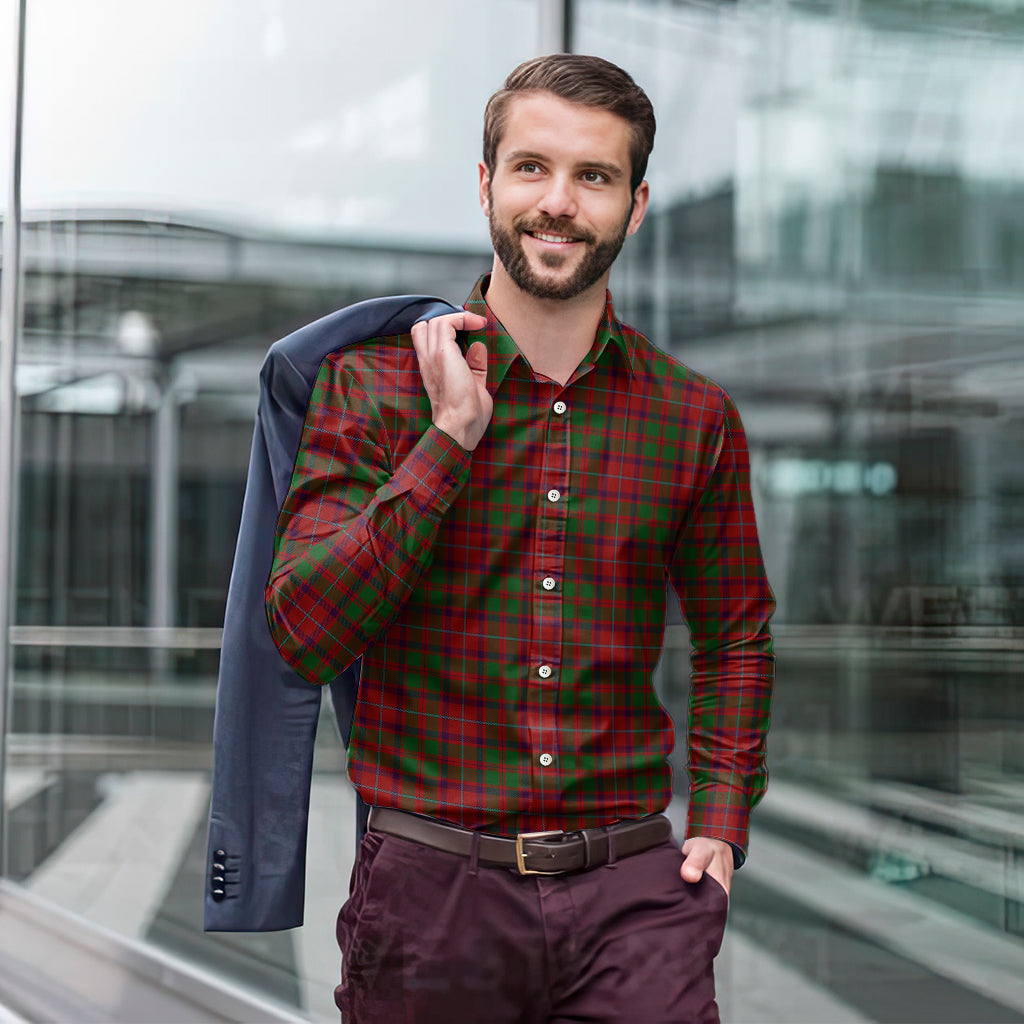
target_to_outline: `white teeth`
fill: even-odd
[[[534,237],[548,242],[559,243],[571,242],[574,239],[564,236],[555,235],[540,233],[534,233]]]

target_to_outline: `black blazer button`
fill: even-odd
[[[212,865],[213,871],[220,874],[224,873],[226,869],[224,863],[216,862]]]
[[[223,861],[226,856],[225,850],[216,850],[214,853],[214,858],[219,861]]]
[[[214,901],[218,902],[222,901],[225,897],[225,891],[220,888],[213,889],[211,894]]]

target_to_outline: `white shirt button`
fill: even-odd
[[[554,403],[553,409],[556,414],[561,415],[565,413],[567,409],[566,403],[560,400]]]
[[[546,664],[539,667],[538,671],[539,677],[546,679],[550,677],[552,673],[552,667]]]
[[[541,765],[546,767],[552,764],[553,758],[550,753],[544,752],[539,757],[539,761]]]
[[[543,578],[542,585],[544,589],[549,591],[554,589],[556,585],[556,581],[551,576]]]
[[[547,493],[547,497],[549,501],[553,503],[558,502],[561,496],[559,490],[552,488]]]

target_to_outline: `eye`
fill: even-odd
[[[587,183],[596,184],[604,183],[608,180],[607,176],[602,173],[595,170],[589,170],[582,173],[582,177]]]
[[[517,168],[518,171],[529,174],[539,173],[540,169],[539,165],[534,162],[527,161],[520,164]]]

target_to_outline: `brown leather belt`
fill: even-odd
[[[374,807],[369,811],[369,829],[414,841],[439,850],[467,857],[471,856],[474,836],[478,836],[478,864],[485,866],[511,868],[522,874],[554,875],[583,870],[607,864],[612,848],[616,860],[661,844],[671,836],[671,823],[662,814],[569,833],[558,831],[519,834],[514,838],[479,833],[430,818],[389,808]]]

